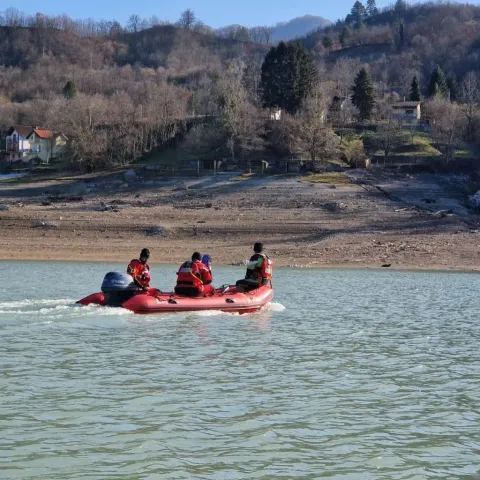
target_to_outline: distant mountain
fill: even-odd
[[[304,37],[320,28],[322,28],[332,24],[332,22],[320,16],[308,15],[301,17],[297,17],[289,21],[278,23],[271,27],[271,35],[269,40],[273,42],[293,40],[294,38]],[[261,34],[258,33],[263,27],[246,28],[238,24],[233,24],[228,26],[217,29],[216,33],[221,36],[235,38],[241,40],[249,39],[255,42],[263,43],[264,39]]]
[[[283,22],[273,26],[272,41],[282,41],[290,40],[307,35],[309,33],[332,24],[331,21],[320,16],[306,15],[301,17],[297,17],[287,22]]]

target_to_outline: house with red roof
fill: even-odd
[[[31,153],[35,158],[39,158],[42,163],[49,163],[50,160],[59,156],[65,149],[67,142],[67,138],[60,132],[56,132],[49,130],[35,127],[32,132],[28,135],[27,139],[30,143]]]
[[[6,137],[6,148],[7,158],[11,161],[20,161],[29,162],[37,158],[41,163],[49,163],[50,160],[59,156],[65,150],[67,139],[64,134],[46,129],[33,126],[15,125],[10,128]]]

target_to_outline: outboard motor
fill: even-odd
[[[139,288],[135,284],[132,276],[121,272],[110,272],[106,274],[102,283],[101,290],[105,295],[110,306],[120,306],[138,292]]]

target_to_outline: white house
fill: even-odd
[[[404,101],[392,104],[392,117],[398,120],[401,124],[406,125],[415,125],[420,123],[421,117],[421,101]]]
[[[277,121],[281,119],[282,111],[280,108],[273,108],[269,110],[270,116],[270,120]]]
[[[33,130],[31,127],[20,125],[12,126],[6,135],[6,152],[10,161],[15,161],[22,160],[29,161],[28,155],[31,149],[30,142],[27,138]]]
[[[54,132],[50,130],[38,128],[34,128],[27,138],[30,143],[31,151],[30,158],[39,158],[42,163],[49,163],[50,160],[59,156],[65,148],[67,139],[62,133]]]

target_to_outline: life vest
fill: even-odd
[[[177,273],[177,286],[191,286],[199,288],[204,285],[201,274],[198,268],[193,261],[186,261],[179,269]]]
[[[270,257],[266,256],[268,255],[261,254],[264,259],[264,260],[260,269],[261,270],[261,274],[262,280],[269,280],[272,278],[273,268],[273,262]]]
[[[150,268],[148,264],[143,264],[139,259],[135,259],[130,262],[127,268],[127,273],[133,277],[142,287],[148,287],[151,281]]]
[[[251,257],[251,258],[247,265],[246,279],[257,279],[259,282],[266,283],[272,278],[273,263],[271,259],[265,254],[258,253]],[[257,266],[259,258],[263,258],[263,261],[260,267]]]

